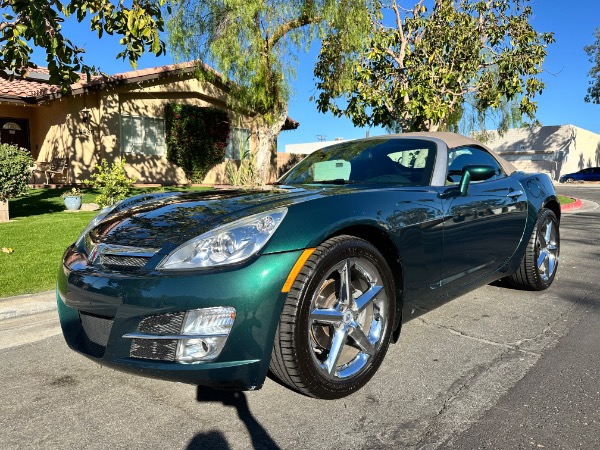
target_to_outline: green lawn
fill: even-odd
[[[563,205],[573,203],[576,201],[575,199],[570,197],[562,196],[561,197],[559,194],[558,199],[561,205]]]
[[[12,253],[0,252],[0,298],[22,294],[39,292],[53,289],[61,257],[65,249],[74,241],[97,212],[66,212],[60,195],[67,189],[32,189],[28,196],[11,200],[9,204],[10,222],[0,224],[0,247],[12,248]],[[92,203],[98,191],[92,189],[84,189],[83,203]],[[132,195],[140,193],[159,190],[157,187],[148,189],[133,189]],[[167,191],[190,190],[186,188],[168,188],[161,188]],[[190,188],[194,190],[200,190],[208,188]]]

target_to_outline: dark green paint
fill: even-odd
[[[274,334],[285,297],[281,289],[293,265],[302,252],[295,251],[274,255],[265,255],[244,266],[206,273],[200,276],[196,274],[182,274],[162,275],[152,272],[143,275],[126,277],[88,270],[83,272],[71,272],[64,267],[59,273],[57,286],[59,313],[65,338],[70,347],[84,354],[78,310],[104,317],[114,318],[105,355],[98,362],[126,371],[154,377],[196,384],[213,385],[219,380],[221,385],[246,388],[262,385],[268,369]],[[123,335],[135,331],[140,321],[148,315],[190,310],[210,306],[232,306],[236,308],[236,319],[225,348],[216,362],[185,365],[168,362],[157,362],[129,358],[131,339],[122,339]]]

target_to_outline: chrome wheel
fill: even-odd
[[[546,283],[552,278],[556,269],[558,257],[558,252],[559,248],[558,243],[558,236],[556,224],[551,217],[547,217],[541,227],[537,237],[537,267],[540,278]]]
[[[396,312],[394,277],[385,259],[375,246],[360,238],[343,235],[329,239],[318,246],[302,267],[287,296],[276,333],[270,366],[271,373],[289,386],[309,396],[326,399],[340,398],[351,394],[364,386],[375,373],[382,362],[388,349]]]
[[[312,299],[309,315],[309,324],[308,343],[315,363],[326,377],[332,380],[344,379],[359,374],[368,364],[381,346],[383,331],[387,323],[387,298],[380,275],[372,263],[362,258],[349,258],[339,263],[323,278]]]

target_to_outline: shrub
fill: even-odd
[[[257,186],[261,184],[256,164],[256,156],[248,150],[246,150],[243,155],[241,160],[239,166],[232,160],[227,161],[227,164],[225,169],[231,185],[238,186]]]
[[[67,191],[61,194],[61,198],[74,197],[80,197],[83,195],[80,189],[75,187],[74,187],[69,191]]]
[[[8,205],[8,200],[26,193],[28,188],[28,181],[30,176],[33,160],[28,150],[11,145],[5,144],[0,144],[0,222],[9,220]]]
[[[125,170],[125,161],[124,159],[109,166],[107,160],[103,159],[100,164],[94,165],[97,172],[92,174],[90,180],[85,182],[99,189],[101,193],[95,198],[95,202],[101,207],[110,206],[119,201],[127,197],[131,187],[135,180],[128,177]]]
[[[221,109],[210,107],[199,107],[191,105],[167,104],[165,108],[165,115],[167,155],[168,160],[182,168],[188,180],[194,183],[202,182],[209,170],[224,159],[230,131],[230,126],[227,113]]]

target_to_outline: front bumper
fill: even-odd
[[[253,390],[262,386],[268,370],[275,333],[286,295],[280,291],[302,250],[262,256],[246,266],[210,271],[199,271],[192,273],[162,273],[128,274],[98,271],[89,267],[79,270],[71,270],[62,264],[58,277],[57,286],[58,311],[64,336],[70,347],[101,364],[126,372],[151,377],[219,388]],[[123,336],[136,332],[141,322],[150,316],[173,315],[189,310],[217,306],[227,306],[236,308],[236,318],[224,348],[214,361],[191,364],[141,358],[132,348],[133,340]]]

